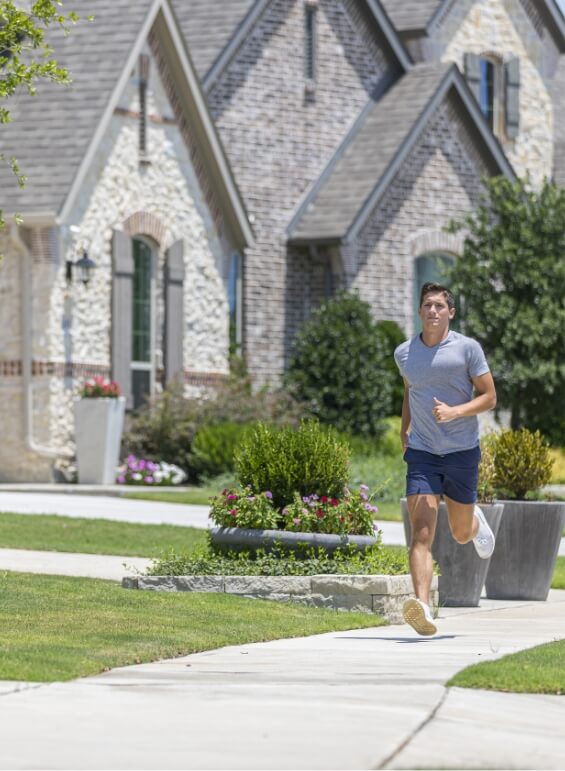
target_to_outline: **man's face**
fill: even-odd
[[[429,293],[424,296],[423,302],[419,310],[423,330],[432,331],[444,330],[448,327],[450,320],[455,316],[455,309],[449,309],[446,297],[441,291],[437,293]]]

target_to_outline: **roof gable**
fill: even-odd
[[[19,190],[8,170],[0,168],[0,183],[9,201],[9,210],[23,213],[28,221],[39,215],[65,221],[73,206],[141,50],[152,32],[162,42],[167,66],[175,83],[179,103],[190,124],[191,133],[202,153],[210,179],[236,239],[242,246],[252,241],[252,235],[245,211],[187,51],[185,43],[167,0],[139,0],[133,6],[126,0],[89,0],[95,22],[80,25],[66,38],[55,32],[53,45],[61,64],[69,67],[74,82],[70,88],[47,84],[39,90],[37,97],[23,97],[14,113],[14,120],[2,134],[4,153],[16,155],[29,178],[25,188]]]
[[[440,25],[448,14],[450,9],[457,0],[381,0],[385,9],[397,31],[401,33],[422,34],[430,32],[435,25]],[[561,52],[565,52],[565,20],[555,0],[531,0],[541,15],[546,26]]]
[[[289,240],[295,243],[332,242],[353,239],[362,227],[398,171],[440,103],[451,89],[457,94],[477,137],[477,145],[493,170],[513,178],[514,173],[497,141],[490,131],[475,100],[455,65],[434,64],[415,67],[406,75],[377,103],[371,106],[361,117],[361,123],[346,146],[341,147],[331,172],[322,175],[322,183],[313,189],[288,227]]]

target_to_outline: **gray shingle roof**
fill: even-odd
[[[172,4],[180,26],[187,42],[189,51],[200,78],[203,78],[235,33],[243,20],[257,0],[173,0]]]
[[[443,0],[380,0],[393,24],[398,31],[425,29],[428,23]]]
[[[24,188],[19,189],[9,168],[0,163],[0,206],[5,212],[38,213],[56,213],[62,204],[126,62],[129,53],[140,31],[152,0],[89,0],[87,13],[96,15],[93,22],[81,21],[66,38],[60,30],[52,31],[49,36],[57,61],[71,70],[73,84],[68,86],[40,82],[37,96],[31,97],[23,92],[5,103],[11,112],[12,122],[0,127],[0,149],[7,157],[16,156],[23,173],[27,173],[28,181]]]
[[[436,64],[416,66],[394,86],[366,114],[363,124],[344,151],[313,201],[308,205],[301,219],[290,234],[292,241],[325,240],[339,239],[345,235],[358,213],[397,154],[402,144],[438,88],[451,65]]]

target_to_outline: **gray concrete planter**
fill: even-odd
[[[490,561],[479,558],[472,542],[461,545],[451,535],[446,506],[443,500],[440,504],[438,523],[432,550],[433,559],[438,563],[441,572],[438,584],[440,605],[451,607],[477,607],[487,575]],[[480,504],[488,523],[496,536],[500,526],[504,507],[502,501],[491,504]],[[402,498],[401,503],[407,546],[410,542],[411,530],[406,498]]]
[[[372,547],[376,542],[376,536],[343,536],[318,533],[302,533],[277,530],[273,530],[215,527],[210,532],[212,544],[227,551],[248,551],[252,552],[258,549],[272,550],[276,545],[287,551],[299,551],[306,548],[318,548],[323,547],[327,553],[332,553],[338,548],[352,544],[362,551]]]
[[[565,502],[539,501],[504,501],[504,518],[500,529],[486,582],[487,597],[495,599],[537,600],[544,601],[548,596],[565,521]]]
[[[115,484],[125,412],[125,397],[109,398],[100,398],[83,398],[74,402],[76,452],[79,484],[109,485]]]

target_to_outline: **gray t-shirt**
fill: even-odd
[[[396,348],[394,355],[398,368],[409,385],[409,402],[411,417],[411,425],[408,446],[413,449],[421,450],[440,455],[472,449],[479,444],[478,416],[463,417],[443,424],[436,423],[432,410],[435,406],[434,397],[450,406],[454,406],[468,402],[473,398],[473,385],[471,379],[489,372],[489,368],[479,342],[454,331],[449,331],[447,337],[436,346],[425,346],[419,334]]]

